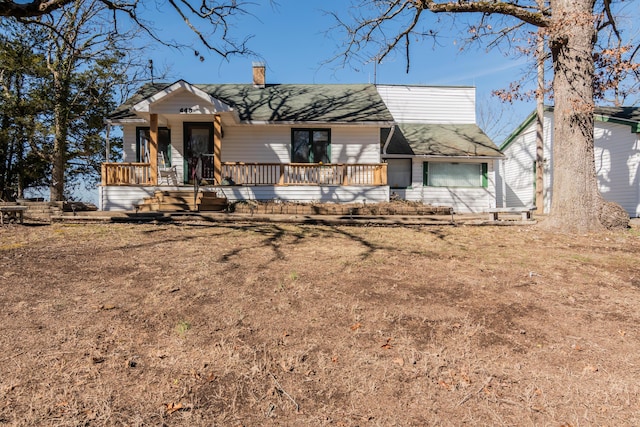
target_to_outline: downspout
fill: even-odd
[[[395,123],[390,129],[389,135],[388,136],[386,140],[384,146],[383,144],[382,154],[385,155],[387,154],[387,149],[395,130],[396,126]]]

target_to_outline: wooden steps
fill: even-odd
[[[187,190],[176,190],[172,191],[156,191],[153,197],[145,198],[142,204],[136,206],[138,212],[178,212],[201,211],[222,211],[228,208],[227,198],[222,197],[218,197],[216,192],[212,191],[199,191],[194,199],[194,195],[193,191]]]

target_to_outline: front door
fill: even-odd
[[[193,183],[196,178],[212,183],[214,182],[214,165],[213,161],[214,151],[214,127],[213,123],[199,123],[192,122],[188,123],[184,123],[185,168],[185,183]]]

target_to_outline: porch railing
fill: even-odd
[[[386,185],[386,164],[319,164],[297,163],[284,164],[276,163],[236,163],[226,162],[222,164],[222,181],[232,182],[238,185],[370,185]]]
[[[102,185],[151,185],[150,163],[103,163],[101,169],[102,181]]]
[[[341,186],[373,185],[378,186],[387,185],[387,178],[386,163],[376,164],[318,164],[296,163],[283,164],[279,163],[247,163],[225,162],[222,165],[222,184],[255,186],[260,185],[330,185]],[[102,163],[102,185],[151,185],[150,163]],[[204,179],[212,180],[210,176],[203,176]]]

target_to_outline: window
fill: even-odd
[[[136,162],[149,162],[149,151],[150,131],[150,127],[138,127],[136,130]],[[171,143],[170,130],[167,128],[158,128],[158,153],[162,152],[168,164],[169,167],[171,163]]]
[[[292,153],[291,158],[293,163],[331,163],[330,142],[330,130],[326,129],[292,129]]]
[[[425,186],[446,187],[482,187],[486,188],[488,185],[488,179],[487,175],[488,167],[488,163],[461,163],[425,162],[423,166],[424,172],[424,178],[423,182]]]

